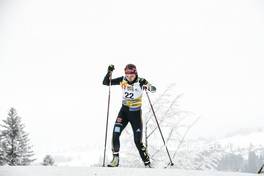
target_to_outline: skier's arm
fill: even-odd
[[[110,72],[108,72],[104,78],[103,83],[103,85],[108,85],[109,87],[110,82],[110,78],[111,80],[111,85],[119,85],[120,83],[121,81],[122,83],[123,77],[119,77],[114,79],[111,79],[111,77],[110,77],[112,73]]]
[[[156,87],[150,84],[146,79],[142,78],[140,78],[140,85],[143,89],[147,89],[149,91],[154,93],[155,91],[156,93]]]
[[[103,81],[103,85],[110,85],[110,78],[111,80],[111,85],[119,85],[120,83],[123,79],[123,77],[119,77],[114,79],[111,79],[113,70],[115,69],[114,64],[113,66],[112,64],[108,66],[107,72],[106,76],[105,76]]]

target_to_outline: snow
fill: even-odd
[[[242,134],[241,130],[223,138],[208,140],[203,139],[195,140],[186,140],[178,151],[177,156],[173,160],[177,167],[183,169],[202,169],[209,170],[215,168],[215,160],[221,160],[222,156],[227,153],[240,154],[246,161],[248,158],[248,150],[255,151],[256,155],[261,155],[264,151],[264,145],[263,140],[258,140],[264,138],[264,131],[260,130],[251,129]],[[62,146],[57,150],[49,154],[54,157],[56,166],[61,167],[83,167],[96,166],[102,162],[103,154],[103,142],[92,147],[91,145],[85,144],[73,147]],[[122,147],[120,153],[122,155],[120,163],[122,167],[135,167],[139,168],[143,166],[135,146],[134,143],[127,145],[129,141],[133,143],[132,137],[124,133],[122,137]],[[161,162],[161,168],[168,160],[167,153],[164,153],[164,158],[155,156],[152,164],[156,164],[155,167],[160,168],[156,160],[165,160]],[[112,156],[110,145],[108,145],[106,156],[106,163],[110,163]],[[37,155],[38,160],[33,164],[38,167],[42,163],[45,153],[42,155]],[[171,145],[169,148],[171,155],[175,154]],[[133,162],[138,160],[139,164],[138,164]],[[259,139],[254,139],[255,135]],[[126,151],[127,148],[130,151]],[[153,155],[153,152],[149,153]],[[205,154],[203,153],[211,153],[209,154]]]
[[[251,129],[255,131],[250,131],[250,129],[243,129],[244,131],[243,133],[242,129],[235,134],[233,135],[228,136],[224,138],[218,140],[218,143],[222,143],[220,144],[225,145],[232,144],[233,146],[234,147],[238,147],[242,148],[243,147],[245,148],[250,146],[251,145],[260,146],[264,146],[264,144],[263,140],[259,140],[264,138],[264,133],[263,129],[262,129],[256,128],[258,129]]]
[[[258,174],[253,174],[233,172],[228,172],[206,171],[183,170],[173,169],[166,169],[144,168],[121,168],[123,167],[115,168],[91,167],[58,167],[36,166],[12,167],[8,166],[0,167],[0,176],[57,176],[134,176],[132,175],[141,176],[145,176],[149,175],[154,176],[253,176]]]

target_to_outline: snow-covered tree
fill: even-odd
[[[0,156],[2,156],[5,163],[11,166],[22,165],[28,165],[35,160],[30,158],[32,158],[34,154],[32,150],[32,146],[29,143],[28,135],[24,130],[24,124],[22,124],[21,119],[17,114],[16,110],[12,107],[9,111],[8,116],[6,120],[3,120],[3,125],[0,126],[4,129],[1,132],[2,147],[2,151],[3,155]]]
[[[180,106],[180,100],[183,94],[175,91],[173,83],[162,93],[155,99],[151,100],[153,106],[160,126],[167,145],[171,155],[172,159],[178,158],[177,152],[182,146],[184,142],[186,137],[193,125],[197,122],[199,118],[193,113],[189,111],[184,110],[184,108]],[[147,147],[152,163],[156,167],[163,167],[169,162],[168,158],[159,130],[148,101],[144,102],[143,114],[144,114],[142,118],[144,119],[145,140],[143,141]],[[129,166],[138,167],[142,166],[139,155],[135,147],[133,139],[133,135],[132,130],[127,127],[122,135],[128,135],[125,137],[125,142],[122,142],[122,146],[121,150],[129,149],[124,152],[129,159],[129,163],[133,163],[133,165],[129,164]],[[150,93],[150,98],[152,98]]]
[[[157,99],[153,101],[153,106],[155,110],[155,114],[157,115],[157,119],[162,131],[165,141],[170,153],[172,160],[178,158],[177,154],[178,150],[182,147],[189,132],[191,128],[195,125],[199,118],[197,115],[192,112],[185,109],[181,104],[181,98],[183,97],[183,93],[175,92],[175,85],[173,84],[167,88]],[[146,119],[145,128],[145,138],[148,143],[148,149],[152,160],[155,165],[163,167],[169,162],[168,156],[166,151],[159,131],[154,117],[152,111],[148,111],[145,115]],[[176,168],[178,163],[175,163]]]
[[[43,161],[42,165],[47,166],[52,166],[56,163],[55,162],[54,158],[50,155],[46,155],[43,160]]]
[[[248,170],[246,171],[251,172],[255,173],[256,172],[258,168],[257,167],[257,163],[258,157],[254,151],[249,151],[248,156]]]
[[[239,154],[228,153],[224,155],[218,164],[218,168],[217,168],[218,170],[231,171],[242,171],[244,161],[243,157]]]
[[[4,165],[5,163],[5,159],[4,161],[5,156],[4,149],[4,144],[2,140],[2,138],[0,135],[0,166]],[[1,135],[1,130],[0,133]]]

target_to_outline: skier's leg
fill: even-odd
[[[143,125],[141,115],[142,114],[141,110],[137,111],[131,111],[129,114],[129,120],[131,124],[133,131],[134,137],[134,141],[137,148],[141,157],[141,158],[145,165],[149,165],[150,163],[149,155],[148,155],[146,147],[144,146],[142,141],[143,129]]]
[[[120,147],[120,142],[119,138],[123,130],[126,126],[128,124],[127,115],[126,109],[123,107],[121,107],[121,108],[116,119],[115,124],[113,129],[112,140],[112,148],[113,154],[118,154]]]
[[[118,154],[120,147],[120,139],[119,139],[121,134],[123,130],[126,126],[128,122],[127,119],[122,116],[118,116],[115,123],[113,130],[112,141],[112,148],[113,154]]]
[[[126,119],[126,114],[123,108],[121,108],[115,123],[113,131],[112,142],[112,147],[113,157],[112,161],[108,165],[108,167],[118,167],[119,163],[119,157],[120,141],[119,139],[121,134],[123,130],[126,126],[128,122],[127,117]]]

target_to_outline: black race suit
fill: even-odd
[[[142,112],[141,107],[136,109],[132,109],[127,106],[123,104],[120,110],[116,119],[113,131],[112,142],[112,148],[113,154],[118,154],[120,147],[120,141],[119,139],[122,132],[127,125],[129,121],[131,125],[133,130],[135,144],[138,150],[142,160],[145,164],[147,164],[151,161],[149,161],[149,157],[145,146],[143,145],[142,140],[143,129],[142,118]],[[141,90],[143,85],[147,85],[149,83],[144,79],[137,76],[134,81],[130,83],[123,76],[113,79],[111,79],[111,85],[120,85],[122,81],[127,81],[128,84],[133,86],[136,82],[139,82]],[[103,85],[109,85],[110,81],[109,82],[109,77],[110,73],[108,73],[105,77],[103,81]]]

